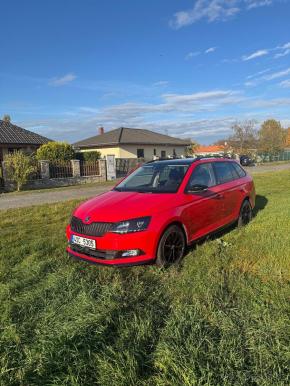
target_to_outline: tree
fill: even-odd
[[[227,145],[233,149],[233,150],[239,154],[248,153],[251,149],[255,149],[257,146],[257,132],[255,128],[255,120],[245,120],[247,121],[239,122],[235,123],[232,128],[233,132],[233,135],[229,137],[227,141]]]
[[[58,160],[63,161],[67,161],[75,158],[75,153],[73,148],[70,144],[63,142],[48,142],[40,147],[37,151],[36,154],[36,159],[41,160],[46,160],[53,161]]]
[[[83,161],[95,161],[101,158],[101,152],[99,151],[88,151],[86,152],[82,152],[76,153],[76,158]]]
[[[33,166],[31,157],[25,154],[21,151],[17,151],[9,154],[5,157],[5,168],[8,178],[15,183],[18,191],[20,190],[22,186],[26,183],[28,179],[30,174],[31,174],[35,171],[35,167]]]
[[[3,116],[2,120],[6,122],[11,122],[11,118],[10,115],[6,114],[4,115]]]
[[[188,157],[192,157],[196,152],[199,146],[200,145],[196,142],[191,142],[191,145],[187,147],[185,151],[185,155]]]
[[[290,148],[290,126],[287,130],[286,128],[285,139],[285,147]]]
[[[263,123],[259,131],[259,147],[261,151],[266,152],[272,154],[276,154],[284,148],[285,142],[285,131],[282,127],[279,121],[273,119],[269,119]]]

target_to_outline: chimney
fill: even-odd
[[[99,127],[98,130],[98,134],[100,135],[104,134],[104,127]]]

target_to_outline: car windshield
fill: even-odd
[[[151,164],[146,164],[136,170],[126,178],[117,185],[114,190],[119,191],[128,191],[158,193],[176,193],[184,177],[189,165],[183,165],[155,163],[149,163]]]

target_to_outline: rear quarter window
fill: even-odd
[[[237,177],[234,171],[231,166],[231,163],[229,162],[215,162],[214,164],[215,174],[216,172],[217,183],[220,184],[226,183],[231,181],[237,178]]]
[[[243,167],[241,167],[236,163],[235,162],[231,163],[231,164],[235,172],[238,176],[238,178],[241,178],[246,176],[246,172],[241,168]]]

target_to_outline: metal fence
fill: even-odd
[[[290,151],[283,151],[275,155],[266,153],[259,154],[257,155],[257,159],[261,162],[265,163],[268,162],[287,161],[289,161],[290,159]]]
[[[71,161],[54,161],[49,163],[49,170],[50,178],[66,178],[73,177],[73,171]]]
[[[80,163],[80,175],[83,176],[96,176],[100,175],[100,170],[99,161],[85,161],[81,160]]]
[[[133,169],[134,169],[141,164],[145,162],[145,160],[144,159],[130,158],[117,158],[115,159],[116,165],[116,177],[119,178],[124,177]]]

